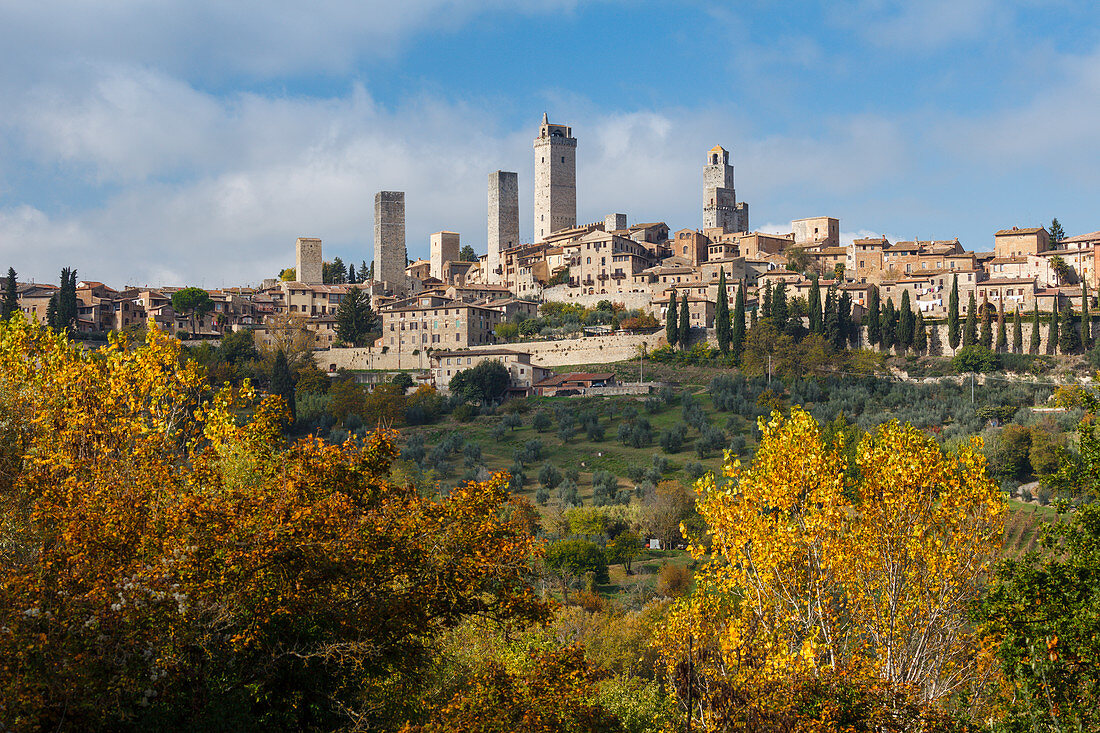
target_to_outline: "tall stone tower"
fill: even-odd
[[[296,239],[296,281],[306,284],[323,284],[322,240],[317,238],[300,238]]]
[[[407,255],[405,243],[405,192],[381,191],[375,194],[374,243],[374,281],[385,283],[385,287],[395,294],[403,294],[406,289],[405,269],[407,265]]]
[[[555,231],[576,226],[576,152],[577,140],[571,136],[571,128],[567,126],[550,124],[544,112],[538,138],[534,141],[535,157],[534,214],[534,237],[537,242]]]
[[[443,273],[443,263],[451,261],[458,261],[460,254],[460,236],[457,232],[443,231],[430,234],[430,260],[429,273],[431,277],[442,279]]]
[[[721,228],[723,232],[741,232],[748,231],[748,204],[737,202],[734,184],[734,167],[729,164],[729,152],[717,145],[707,152],[707,164],[704,169],[704,210],[703,229]]]
[[[500,252],[519,244],[518,173],[498,170],[488,175],[488,243],[485,281],[492,284],[502,283],[502,266]]]

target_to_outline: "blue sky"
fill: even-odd
[[[543,110],[578,136],[578,219],[591,222],[615,211],[634,221],[666,220],[673,229],[700,226],[702,155],[716,142],[732,150],[739,198],[749,203],[752,228],[784,231],[793,218],[825,214],[839,217],[846,236],[881,232],[892,238],[960,238],[969,249],[989,249],[995,229],[1060,220],[1070,234],[1100,229],[1100,9],[1085,1],[955,0],[713,3],[628,1],[317,0],[311,3],[117,0],[0,2],[0,269],[12,264],[26,279],[53,280],[61,266],[76,266],[82,276],[112,283],[225,285],[256,282],[292,263],[295,236],[320,236],[328,259],[370,260],[374,191],[406,190],[409,256],[426,254],[429,232],[450,228],[484,252],[487,173],[498,168],[520,172],[521,234],[531,236],[532,141]]]

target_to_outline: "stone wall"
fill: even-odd
[[[564,284],[542,290],[542,297],[544,301],[553,301],[573,303],[583,305],[587,307],[594,307],[600,300],[607,300],[617,303],[623,303],[627,310],[640,309],[650,312],[654,312],[651,303],[653,296],[652,292],[615,293],[601,294],[587,294],[582,292],[582,288],[575,288]]]

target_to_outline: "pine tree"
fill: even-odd
[[[866,318],[867,326],[867,340],[869,345],[873,347],[879,343],[881,339],[881,322],[880,303],[878,290],[875,285],[870,285],[868,295],[868,310]]]
[[[838,307],[836,287],[834,283],[827,291],[823,317],[824,333],[825,339],[831,343],[836,343],[839,339]]]
[[[675,289],[673,289],[671,293],[666,316],[666,339],[670,347],[675,347],[678,341],[679,336],[677,310],[677,299]]]
[[[987,295],[983,297],[983,302],[981,308],[980,344],[987,350],[991,350],[993,346],[993,335],[991,310]]]
[[[1089,307],[1087,285],[1082,281],[1081,314],[1081,346],[1086,350],[1090,350],[1092,346],[1092,337],[1091,316]]]
[[[970,292],[967,314],[963,334],[963,339],[962,343],[964,347],[976,345],[977,341],[977,308],[975,296],[973,291]]]
[[[735,298],[735,306],[731,325],[730,344],[730,349],[734,356],[739,359],[742,353],[746,330],[745,295],[745,282],[743,280],[738,283],[737,292]]]
[[[902,354],[912,343],[914,333],[915,319],[911,308],[910,301],[909,290],[903,291],[899,315],[899,321],[897,335],[899,350]]]
[[[786,285],[785,281],[779,281],[772,293],[771,304],[771,318],[778,331],[786,331],[788,327],[789,314],[786,296]]]
[[[1058,219],[1055,217],[1052,221],[1050,229],[1049,236],[1052,248],[1057,249],[1057,245],[1065,238],[1065,233]]]
[[[332,263],[332,280],[333,284],[345,284],[347,281],[347,268],[340,257],[335,257]]]
[[[1059,312],[1055,303],[1052,308],[1048,324],[1048,340],[1046,348],[1046,353],[1052,355],[1056,353],[1056,346],[1059,341]]]
[[[808,328],[811,333],[821,334],[823,330],[823,325],[821,307],[821,300],[818,275],[816,273],[811,276],[811,284],[808,295],[808,301],[809,319]]]
[[[1072,305],[1068,300],[1062,307],[1060,322],[1059,337],[1059,349],[1061,353],[1067,355],[1076,353],[1080,350],[1081,342],[1075,326]]]
[[[1023,354],[1022,322],[1019,307],[1014,310],[1013,323],[1013,332],[1012,353],[1019,354]]]
[[[948,316],[948,342],[953,351],[958,348],[960,342],[959,323],[958,279],[957,274],[953,276],[952,285],[949,297]]]
[[[1032,329],[1029,340],[1029,349],[1028,353],[1032,355],[1038,355],[1040,347],[1040,335],[1041,321],[1037,301],[1033,302],[1034,309],[1032,323]]]
[[[763,318],[771,318],[772,291],[770,281],[766,281],[764,288],[763,298],[761,303],[760,316]]]
[[[715,325],[718,344],[721,353],[725,354],[729,351],[731,336],[730,330],[731,326],[729,313],[727,289],[724,269],[721,269],[719,280],[715,313]]]
[[[280,348],[276,355],[272,371],[270,392],[283,398],[287,405],[291,424],[296,420],[295,385],[289,367],[288,361],[284,351]]]
[[[687,349],[691,338],[690,313],[687,292],[681,296],[679,317],[678,340],[681,348]]]
[[[927,348],[928,340],[927,328],[924,319],[923,312],[918,311],[916,315],[914,339],[913,340],[913,347],[917,354],[924,354]]]
[[[996,349],[997,353],[1005,353],[1007,350],[1007,339],[1005,319],[1004,308],[1004,301],[1002,297],[999,301],[997,324]]]
[[[363,346],[366,335],[371,332],[375,325],[376,317],[370,306],[368,297],[357,287],[351,287],[341,300],[336,313],[336,335],[342,342],[358,346]]]
[[[374,280],[374,264],[373,259],[368,268],[368,265],[365,260],[361,262],[359,273],[359,278],[361,282],[368,282]]]
[[[17,284],[17,277],[15,269],[10,266],[5,280],[3,300],[0,303],[0,319],[6,319],[13,313],[19,309],[18,303]]]
[[[347,284],[357,284],[357,276],[354,264],[349,264],[348,269]]]
[[[880,347],[882,351],[889,352],[894,346],[896,342],[896,335],[897,319],[892,299],[888,297],[882,318]]]

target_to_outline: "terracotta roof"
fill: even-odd
[[[606,380],[614,377],[614,373],[589,373],[582,372],[578,373],[558,374],[541,381],[535,384],[536,387],[545,386],[558,386],[568,382],[591,381],[595,381]]]
[[[1072,237],[1067,237],[1060,240],[1058,244],[1096,241],[1100,241],[1100,231],[1088,233],[1089,234],[1076,235]]]
[[[1033,234],[1038,232],[1044,228],[1040,227],[1020,228],[1014,227],[1010,229],[999,230],[995,234],[995,236],[1013,235],[1022,234]]]

